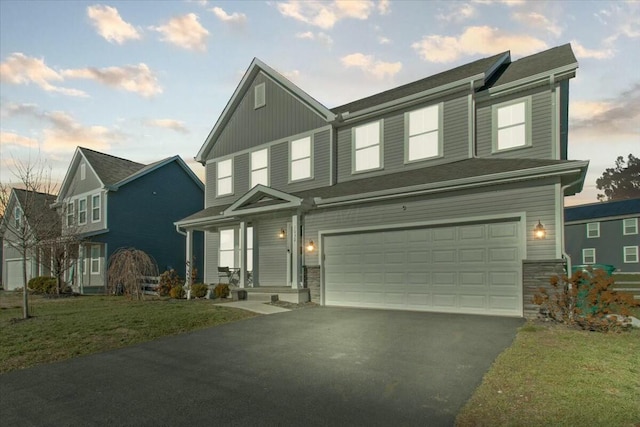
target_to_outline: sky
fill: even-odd
[[[444,1],[395,1],[391,0],[283,1],[25,1],[0,0],[0,182],[14,182],[16,163],[46,163],[54,181],[62,181],[77,145],[147,164],[177,154],[204,180],[204,167],[193,160],[254,57],[270,65],[324,105],[330,108],[510,49],[512,60],[570,42],[580,64],[570,87],[569,159],[591,161],[582,194],[565,199],[567,205],[597,202],[595,181],[607,167],[613,167],[616,157],[640,153],[640,1],[502,1],[498,0]]]

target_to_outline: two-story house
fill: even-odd
[[[575,206],[565,208],[565,229],[566,249],[574,265],[608,264],[616,267],[616,271],[627,273],[633,272],[640,273],[640,234],[638,229],[640,220],[640,198],[605,202]]]
[[[569,44],[513,61],[506,51],[330,110],[263,62],[254,59],[195,158],[206,166],[205,209],[176,223],[189,234],[196,230],[205,231],[205,281],[218,282],[217,267],[238,268],[239,286],[268,287],[287,286],[310,294],[312,300],[324,305],[522,316],[536,311],[530,295],[563,268],[563,197],[581,191],[588,161],[567,161],[568,88],[578,64]]]
[[[16,188],[12,188],[0,226],[0,234],[2,238],[2,282],[4,290],[14,290],[25,287],[23,266],[26,262],[27,283],[31,278],[41,275],[49,275],[51,271],[49,254],[42,243],[59,235],[59,222],[55,212],[48,208],[55,200],[55,195],[35,191]]]
[[[68,272],[67,279],[78,293],[103,293],[108,280],[107,273],[110,256],[120,248],[136,248],[154,257],[160,272],[173,268],[181,274],[186,271],[185,240],[173,224],[177,220],[202,209],[204,196],[202,183],[179,156],[171,157],[146,165],[85,148],[77,147],[62,184],[54,207],[64,212],[63,233],[76,233],[83,241],[77,251],[78,261],[75,268]],[[194,238],[190,265],[202,273],[203,249],[202,235]]]

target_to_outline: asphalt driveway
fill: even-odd
[[[135,426],[283,425],[412,425],[429,426],[452,425],[457,413],[468,399],[497,355],[511,344],[522,319],[444,314],[334,308],[305,309],[254,318],[122,349],[0,375],[0,424],[10,426],[83,426],[100,425]]]

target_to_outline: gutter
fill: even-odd
[[[573,182],[561,187],[560,197],[563,199],[561,204],[562,208],[561,225],[560,229],[561,231],[562,256],[567,260],[567,276],[571,277],[572,273],[571,266],[572,268],[571,257],[565,250],[565,232],[564,209],[564,194],[567,189],[572,186],[578,183],[585,178],[581,176]]]

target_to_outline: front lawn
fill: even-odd
[[[130,301],[123,297],[85,296],[56,299],[48,299],[41,296],[30,296],[30,308],[32,319],[22,320],[21,292],[0,292],[0,373],[122,347],[155,339],[162,336],[177,334],[255,316],[247,311],[216,305],[207,300],[173,300],[161,299],[141,301]]]
[[[589,332],[551,324],[539,324],[529,323],[520,329],[512,346],[500,355],[484,378],[482,383],[458,416],[456,422],[458,426],[619,426],[637,426],[640,421],[640,331],[636,329],[630,333],[612,334]]]

